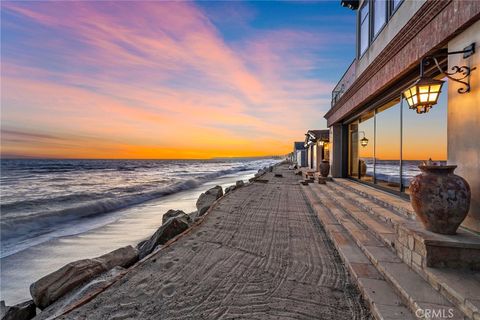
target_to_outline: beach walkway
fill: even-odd
[[[366,319],[371,317],[357,289],[351,282],[339,256],[311,207],[298,182],[301,178],[282,165],[274,169],[284,177],[274,177],[274,173],[268,173],[261,178],[266,181],[251,183],[224,196],[208,213],[201,224],[194,227],[176,241],[158,251],[132,269],[119,281],[91,301],[67,314],[64,318],[91,319],[254,319]]]

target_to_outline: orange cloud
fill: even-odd
[[[245,42],[233,45],[226,42],[204,12],[191,3],[184,2],[98,3],[86,2],[56,3],[28,3],[6,2],[1,9],[42,28],[27,31],[23,25],[17,25],[19,32],[43,32],[49,38],[32,38],[28,45],[39,51],[2,57],[2,127],[13,132],[32,133],[32,139],[2,139],[2,153],[44,157],[145,158],[207,158],[215,156],[236,156],[284,154],[291,150],[291,141],[301,139],[307,128],[320,128],[325,125],[322,115],[329,107],[329,95],[333,85],[306,75],[318,60],[307,48],[329,44],[326,39],[311,33],[288,30],[269,32]],[[303,43],[303,51],[290,51]],[[54,136],[53,140],[33,137]]]

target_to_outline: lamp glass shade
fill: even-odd
[[[366,147],[368,144],[368,139],[364,137],[364,139],[363,137],[360,141],[362,147]]]
[[[444,81],[431,78],[423,77],[418,80],[410,87],[403,92],[404,97],[408,104],[410,109],[413,109],[417,111],[417,113],[425,113],[429,111],[433,105],[437,104],[438,98]]]

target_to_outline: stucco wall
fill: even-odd
[[[471,188],[472,196],[470,211],[463,225],[468,228],[480,232],[480,20],[475,23],[448,43],[448,51],[455,51],[462,50],[472,42],[476,42],[477,47],[474,55],[466,59],[460,54],[454,55],[450,55],[448,62],[449,68],[456,65],[460,66],[465,65],[478,68],[472,72],[470,81],[471,85],[471,93],[460,94],[456,91],[461,85],[450,80],[448,88],[448,160],[449,164],[459,165],[455,173],[465,178],[468,182]]]

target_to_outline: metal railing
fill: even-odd
[[[344,93],[348,90],[355,80],[356,76],[356,60],[354,59],[335,87],[332,92],[331,107],[335,107],[334,106]]]

